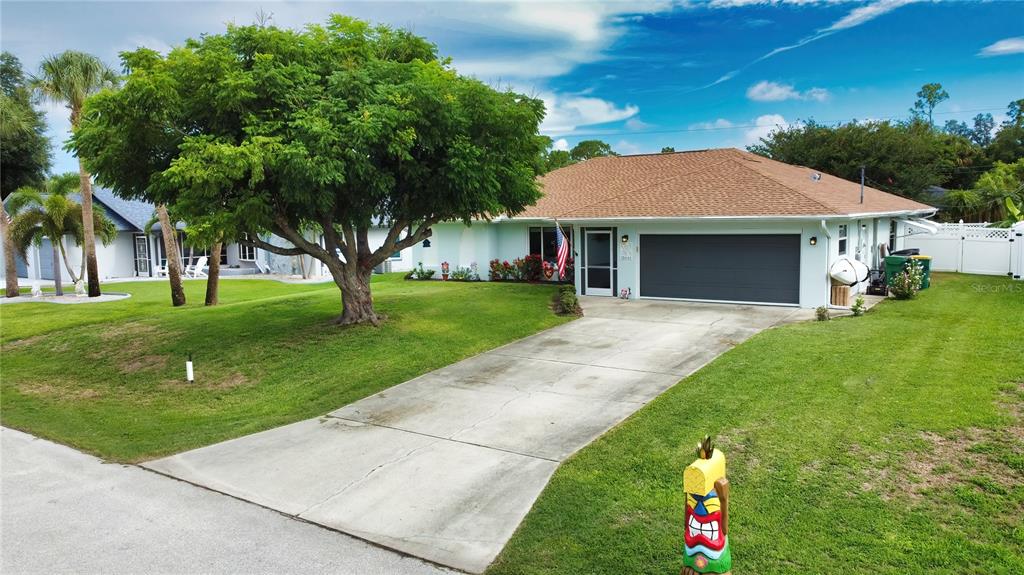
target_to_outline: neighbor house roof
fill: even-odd
[[[670,153],[595,158],[553,171],[540,178],[544,197],[517,217],[524,218],[638,218],[843,216],[852,214],[934,211],[932,207],[869,187],[864,187],[864,202],[860,203],[860,184],[803,167],[790,165],[732,148]]]
[[[93,187],[93,199],[100,202],[108,211],[118,216],[127,222],[138,231],[142,231],[153,216],[155,211],[153,204],[138,200],[125,200],[115,195],[112,191],[103,188]]]

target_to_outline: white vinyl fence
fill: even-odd
[[[981,223],[954,223],[952,224],[939,224],[939,233],[932,235],[923,231],[909,230],[904,242],[905,248],[920,248],[922,255],[932,256],[931,270],[990,275],[1008,275],[1011,270],[1011,246],[1016,235],[1007,228],[993,228]]]

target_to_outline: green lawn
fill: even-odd
[[[793,325],[764,332],[729,352],[679,384],[563,465],[488,575],[537,574],[667,574],[680,572],[683,523],[682,470],[693,460],[693,447],[704,433],[712,433],[727,456],[731,489],[730,535],[735,574],[1024,573],[1024,283],[996,277],[936,274],[932,287],[914,301],[883,303],[863,317]]]
[[[548,309],[554,287],[503,283],[407,282],[398,274],[374,277],[376,307],[390,318],[382,327],[339,328],[328,323],[340,313],[340,295],[333,283],[293,285],[263,280],[223,280],[219,307],[203,308],[204,281],[185,282],[190,305],[177,309],[170,307],[168,286],[163,282],[108,284],[105,290],[131,292],[132,298],[115,302],[77,305],[30,303],[0,306],[2,423],[118,461],[137,461],[189,449],[326,413],[333,409],[439,367],[566,321]],[[190,351],[196,364],[196,383],[185,383],[184,361]]]

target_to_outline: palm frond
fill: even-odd
[[[5,204],[8,212],[12,217],[25,208],[31,206],[43,206],[44,195],[38,190],[32,187],[21,187],[9,196]]]
[[[74,172],[69,172],[52,176],[47,180],[45,185],[47,193],[55,195],[65,196],[79,192],[80,184],[80,177],[78,173]]]
[[[38,245],[46,234],[45,225],[48,219],[48,215],[41,207],[33,206],[19,213],[12,219],[9,229],[10,236],[18,253],[27,261],[27,250],[30,245]]]
[[[40,66],[40,74],[32,79],[32,84],[37,93],[47,100],[65,105],[71,110],[73,115],[80,111],[86,97],[107,88],[115,88],[121,80],[115,71],[93,55],[77,51],[71,50],[44,58]]]

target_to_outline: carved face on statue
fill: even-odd
[[[706,438],[698,449],[698,458],[684,471],[684,489],[686,496],[684,546],[684,574],[701,573],[727,573],[731,568],[731,557],[728,538],[728,481],[725,475],[725,455],[711,445],[710,438]]]

